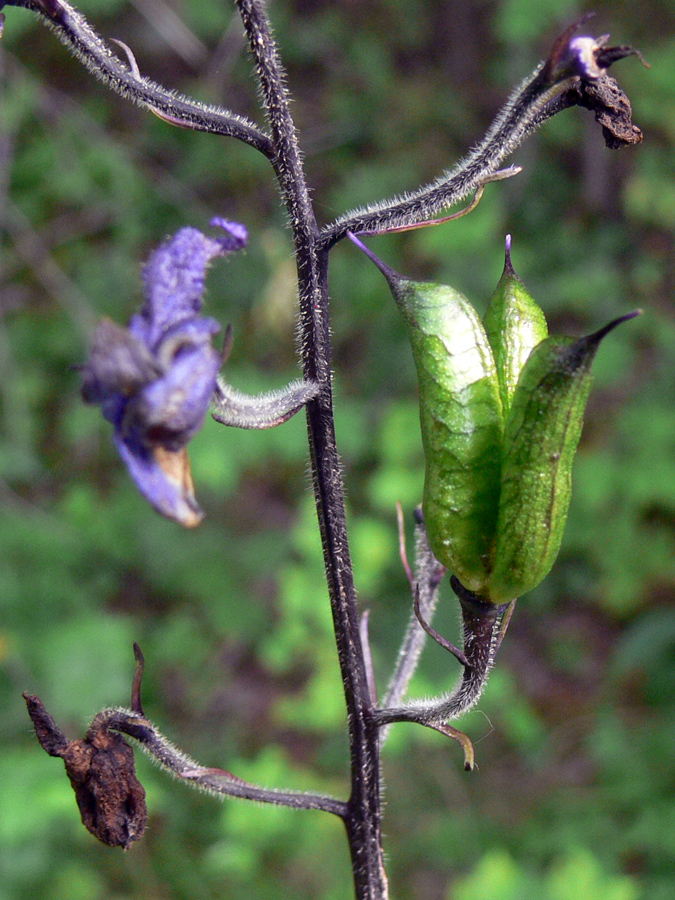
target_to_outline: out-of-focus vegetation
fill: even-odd
[[[209,422],[193,444],[193,476],[208,519],[192,534],[158,518],[137,494],[115,453],[108,425],[78,398],[78,373],[91,323],[104,314],[124,323],[140,301],[139,265],[164,237],[185,223],[204,228],[214,213],[245,222],[251,234],[249,251],[213,268],[207,313],[235,326],[235,346],[227,377],[241,389],[260,390],[294,376],[294,283],[289,241],[267,163],[242,145],[175,129],[105,92],[30,14],[10,7],[0,57],[0,693],[3,723],[0,762],[0,900],[133,900],[137,898],[342,900],[351,893],[348,854],[339,822],[319,813],[278,810],[195,795],[138,760],[150,796],[148,836],[126,855],[98,844],[81,826],[61,762],[45,757],[32,732],[20,691],[36,692],[72,738],[101,706],[128,703],[135,639],[146,654],[145,711],[193,757],[266,784],[346,793],[345,723],[314,516],[307,484],[305,434],[301,416],[271,433],[237,432]],[[653,68],[628,59],[613,72],[630,95],[646,140],[641,147],[611,153],[588,113],[573,109],[553,120],[513,158],[525,172],[490,188],[472,216],[440,228],[370,240],[382,258],[406,274],[450,281],[480,305],[489,296],[501,273],[504,234],[513,233],[515,266],[559,333],[582,334],[639,305],[646,314],[611,336],[602,347],[575,476],[575,492],[561,557],[543,586],[521,601],[481,708],[461,723],[477,743],[478,773],[464,774],[457,746],[425,730],[396,725],[386,752],[386,841],[393,895],[412,900],[671,900],[675,894],[675,250],[675,1],[598,2],[592,31],[641,48]],[[562,0],[271,0],[318,212],[327,220],[359,203],[413,187],[452,164],[480,136],[500,103],[580,9]],[[411,604],[397,552],[394,503],[411,510],[421,497],[422,469],[412,360],[397,310],[380,275],[352,246],[334,250],[331,273],[338,434],[346,475],[356,575],[381,681],[385,682]],[[80,7],[104,34],[130,44],[142,71],[170,87],[259,117],[238,20],[221,0],[83,0]],[[414,688],[419,694],[448,688],[459,674],[457,664],[437,647],[429,647]],[[456,634],[456,606],[447,590],[438,621],[442,632]]]

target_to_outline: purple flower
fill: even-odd
[[[212,337],[221,330],[217,321],[200,315],[206,270],[213,259],[243,248],[248,238],[245,227],[216,217],[210,224],[225,231],[217,237],[206,236],[195,228],[185,227],[153,253],[143,272],[146,300],[141,313],[133,316],[126,330],[105,318],[95,330],[89,359],[83,369],[82,395],[85,402],[100,404],[104,417],[114,425],[114,441],[138,488],[158,512],[190,528],[198,524],[203,516],[195,498],[186,445],[202,426],[216,383],[222,357],[212,346]]]

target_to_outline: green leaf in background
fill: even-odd
[[[642,895],[635,881],[627,877],[610,875],[605,872],[597,859],[590,851],[579,849],[567,853],[547,875],[536,877],[515,862],[508,853],[496,851],[486,855],[481,861],[473,873],[459,882],[448,896],[448,900],[550,900],[578,900],[582,898],[601,898],[605,900],[638,900]]]

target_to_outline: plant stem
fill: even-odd
[[[463,676],[458,686],[439,700],[411,703],[405,706],[379,709],[375,714],[377,721],[384,725],[396,722],[408,721],[433,727],[442,726],[473,708],[483,692],[513,608],[513,602],[498,606],[484,601],[477,595],[463,587],[456,577],[452,575],[451,584],[461,604],[464,638],[463,654],[465,661]],[[457,657],[459,652],[426,624],[424,629]]]
[[[410,583],[414,601],[417,596],[418,605],[424,619],[430,622],[433,617],[439,596],[439,588],[446,571],[445,567],[436,560],[429,545],[421,508],[415,510],[416,525],[415,530],[415,577],[410,572]],[[414,611],[413,612],[402,642],[397,661],[389,683],[380,703],[381,708],[398,707],[403,703],[410,682],[416,670],[423,649],[427,640],[427,634]],[[384,726],[380,732],[381,747],[385,744],[391,726]]]
[[[285,77],[261,0],[236,0],[255,60],[276,151],[272,161],[289,214],[298,271],[300,310],[301,355],[305,379],[319,383],[319,395],[307,404],[309,443],[315,496],[339,660],[347,708],[351,767],[351,791],[345,823],[349,842],[357,900],[385,900],[388,896],[381,841],[381,816],[378,730],[373,721],[364,656],[360,636],[355,590],[348,543],[343,486],[335,439],[330,364],[328,279],[328,248],[319,246],[320,233],[309,196],[285,86]]]
[[[129,48],[117,41],[127,55],[128,63],[124,65],[96,33],[82,15],[65,0],[0,0],[0,9],[9,6],[23,7],[39,14],[43,20],[93,75],[118,94],[148,108],[159,117],[173,125],[239,139],[258,150],[269,158],[273,151],[269,137],[248,120],[227,110],[194,101],[166,89],[141,75]]]

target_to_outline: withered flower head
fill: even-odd
[[[40,744],[49,755],[62,758],[77,801],[83,824],[97,839],[110,846],[120,846],[126,850],[143,836],[147,822],[147,812],[144,789],[136,776],[133,750],[121,735],[111,730],[97,716],[84,739],[69,741],[59,728],[38,697],[24,692],[24,698]]]
[[[203,518],[195,497],[186,445],[202,426],[214,389],[222,358],[212,345],[212,337],[221,330],[218,322],[201,315],[206,270],[213,259],[243,248],[247,240],[246,227],[216,217],[210,224],[225,232],[212,238],[189,226],[180,230],[151,256],[143,271],[146,300],[141,312],[132,318],[126,330],[105,318],[95,331],[89,357],[83,369],[82,397],[88,403],[99,404],[106,419],[114,425],[114,442],[140,491],[159,513],[192,528]]]

